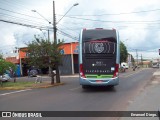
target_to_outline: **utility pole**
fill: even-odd
[[[56,21],[55,8],[55,4],[53,0],[53,27],[54,37],[54,41],[57,45],[57,38],[56,31],[57,33]]]
[[[48,41],[50,41],[50,37],[49,28],[48,31]]]
[[[141,64],[143,68],[143,58],[141,53]]]
[[[138,53],[136,48],[136,53],[137,65],[138,67]]]
[[[54,37],[54,41],[56,45],[57,43],[57,36],[56,31],[57,33],[56,21],[55,8],[55,4],[53,0],[53,27]],[[56,83],[60,83],[60,77],[59,72],[58,63],[55,63],[56,75]]]

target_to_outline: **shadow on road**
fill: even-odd
[[[92,92],[116,92],[116,89],[114,87],[108,86],[90,86],[88,87],[84,89],[83,88],[83,92],[89,92],[87,93]]]

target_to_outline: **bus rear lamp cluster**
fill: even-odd
[[[84,78],[86,78],[85,74],[84,73],[83,66],[84,65],[80,64],[80,76]]]
[[[115,70],[112,78],[118,77],[118,74],[119,64],[116,64]]]

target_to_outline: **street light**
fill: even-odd
[[[56,34],[57,30],[57,26],[56,26],[66,15],[73,7],[79,5],[79,3],[76,3],[71,6],[68,10],[58,21],[57,23],[56,20],[55,9],[55,5],[53,0],[53,24],[54,38],[54,42],[57,43],[57,38]]]
[[[61,19],[59,19],[59,21],[55,24],[58,24],[69,11],[75,6],[79,5],[79,3],[74,3],[76,4],[73,4],[67,12],[63,15]]]
[[[32,12],[36,12],[38,14],[43,18],[50,24],[52,23],[49,21],[37,11],[35,10],[31,10]]]
[[[31,10],[31,11],[36,13],[40,16],[50,24],[52,23],[48,20],[42,15],[37,11],[35,10]],[[48,30],[48,40],[50,40],[50,38],[49,35],[50,37],[49,32],[49,28]]]

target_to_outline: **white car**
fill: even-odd
[[[121,67],[122,67],[126,69],[128,69],[129,68],[127,63],[123,62],[121,63]]]
[[[11,77],[7,74],[2,75],[0,76],[0,80],[5,81],[7,81],[11,79]]]

